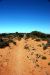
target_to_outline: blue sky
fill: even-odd
[[[50,2],[47,1],[49,0],[0,0],[0,33],[11,32],[30,32],[36,30],[36,31],[40,31],[46,33],[50,33]]]

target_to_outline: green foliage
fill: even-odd
[[[7,42],[8,43],[14,43],[12,44],[16,45],[16,42],[12,40],[9,39]]]
[[[0,40],[0,48],[4,48],[10,45],[8,44],[10,43],[3,41],[1,38]]]
[[[14,43],[12,44],[16,45],[16,41],[15,43],[14,41],[9,39],[8,41],[4,41],[3,39],[0,39],[0,48],[4,48],[10,45],[8,44],[10,43]]]
[[[43,33],[36,31],[32,31],[31,34],[32,35],[36,36],[43,39],[44,37],[46,40],[47,36],[47,35]]]
[[[26,38],[25,39],[31,38],[30,37],[30,33],[26,33]]]
[[[50,38],[48,39],[47,37],[47,43],[46,44],[42,44],[43,46],[43,50],[46,50],[49,46],[50,48]]]
[[[18,37],[23,38],[24,36],[24,34],[23,33],[19,33]]]
[[[37,38],[41,38],[43,40],[47,40],[47,38],[50,38],[50,34],[46,34],[38,31],[33,31],[29,33],[21,33],[15,32],[17,33],[4,33],[0,34],[0,38],[1,37],[7,38],[6,37],[10,38],[14,37],[12,38],[17,37],[23,38],[24,36],[24,34],[26,34],[26,38],[24,39],[27,39],[31,37],[32,39]]]

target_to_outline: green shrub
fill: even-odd
[[[42,43],[42,47],[43,46],[46,44]]]
[[[9,39],[7,42],[8,43],[14,43],[12,44],[16,45],[16,42],[12,40]]]
[[[9,46],[9,43],[3,41],[1,42],[0,43],[0,48],[5,48],[5,47]]]
[[[16,44],[17,43],[12,40],[5,41],[2,39],[0,39],[0,48],[4,48],[10,45],[8,44],[11,43],[12,43],[16,45]]]
[[[46,34],[43,33],[38,31],[32,31],[31,34],[40,38],[46,38],[47,37]]]
[[[25,39],[29,39],[30,37],[30,33],[26,33],[26,35]]]

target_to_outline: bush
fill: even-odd
[[[7,34],[5,33],[0,34],[3,36],[1,37],[7,37]]]
[[[8,35],[9,40],[10,39],[13,39],[15,37],[12,35]]]
[[[37,46],[41,47],[43,45],[40,44]]]
[[[42,56],[42,59],[45,59],[43,60],[47,59],[46,56]]]
[[[16,45],[16,44],[17,43],[12,40],[8,40],[7,43],[12,43]]]
[[[26,37],[29,38],[31,37],[33,39],[36,37],[41,38],[43,40],[47,40],[45,39],[50,38],[50,34],[46,34],[38,31],[33,31],[30,33],[17,33],[19,32],[13,33],[4,33],[0,34],[0,37],[8,37],[13,38],[14,37],[18,37],[18,36],[22,38],[24,37],[24,34],[26,34]]]
[[[3,42],[3,39],[0,39],[0,42]]]
[[[50,62],[48,62],[48,65],[50,65]]]
[[[30,33],[26,33],[26,35],[25,39],[29,39],[30,37]]]
[[[36,64],[37,67],[39,67],[39,64]]]
[[[10,45],[8,44],[11,43],[12,43],[16,45],[16,44],[17,43],[12,40],[5,41],[2,39],[0,39],[0,48],[4,48]]]
[[[44,44],[43,46],[43,50],[46,50],[47,48],[47,44]]]
[[[16,38],[18,39],[19,42],[21,39],[21,37]]]
[[[43,46],[46,44],[42,43],[42,47]]]
[[[48,38],[47,41],[47,46],[50,47],[50,38]]]
[[[9,44],[9,43],[2,41],[4,42],[0,42],[0,48],[4,48],[10,45]]]
[[[25,49],[29,49],[29,46],[25,45],[24,48]]]
[[[38,36],[36,37],[40,37],[43,38],[47,36],[45,34],[38,31],[32,31],[31,34]]]
[[[40,58],[42,56],[40,54],[36,54],[36,58]]]
[[[48,39],[47,44],[41,44],[43,45],[43,49],[46,50],[49,46],[50,48],[50,39]]]
[[[25,37],[24,36],[24,34],[23,33],[19,33],[18,37],[19,36],[21,38]]]
[[[42,39],[38,38],[34,41],[42,41],[40,40]]]

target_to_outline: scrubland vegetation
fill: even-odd
[[[15,64],[16,72],[19,72],[16,70],[18,70],[23,73],[24,72],[25,74],[22,75],[26,75],[27,70],[29,70],[29,71],[28,75],[37,75],[38,74],[39,75],[39,74],[42,75],[42,71],[44,72],[43,75],[45,72],[45,75],[50,75],[49,71],[50,73],[50,71],[47,70],[48,68],[50,70],[50,68],[47,67],[50,67],[50,35],[49,34],[45,34],[40,32],[34,31],[35,32],[27,33],[17,33],[19,32],[13,33],[11,33],[7,34],[9,33],[4,33],[0,34],[0,69],[3,68],[2,70],[6,68],[6,66],[9,67],[6,65],[10,65],[8,66],[12,65],[11,68],[12,70],[12,67],[14,71],[14,66]],[[32,71],[30,74],[30,70],[33,70],[35,71]],[[35,74],[32,73],[35,72],[36,73],[37,71],[37,74]],[[5,75],[3,73],[0,75]],[[23,70],[24,68],[25,70],[25,72]],[[42,70],[44,69],[45,71]],[[11,61],[10,59],[11,57]],[[17,66],[18,64],[18,68]],[[14,75],[16,75],[15,73]],[[19,75],[21,75],[20,73]],[[22,66],[22,69],[21,68]]]
[[[50,34],[45,34],[37,31],[33,31],[30,33],[17,33],[19,32],[13,33],[4,33],[0,34],[0,48],[4,47],[9,46],[9,43],[13,42],[11,43],[16,44],[13,40],[13,38],[17,37],[17,38],[20,42],[21,38],[24,38],[25,40],[29,38],[35,39],[35,41],[38,41],[36,42],[43,40],[45,41],[46,39],[48,42],[48,43],[43,45],[43,49],[46,50],[49,45],[50,47],[50,39],[49,41],[50,37]],[[6,39],[4,38],[8,38],[8,41],[3,41]],[[3,37],[4,39],[4,40],[2,39]],[[24,35],[25,35],[25,36],[24,37]]]

